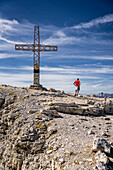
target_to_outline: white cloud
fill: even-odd
[[[113,56],[106,55],[102,56],[87,56],[83,55],[85,56],[77,55],[73,55],[69,54],[71,55],[64,55],[66,56],[60,55],[56,55],[55,58],[64,58],[64,59],[68,58],[73,59],[78,59],[76,58],[80,59],[84,59],[97,60],[113,60]],[[52,58],[52,56],[49,56],[49,58]]]
[[[4,53],[0,53],[0,59],[14,58],[20,58],[21,57],[22,58],[27,57],[25,58],[32,57],[33,57],[32,53],[27,54],[29,53],[22,53],[14,54]]]
[[[18,70],[16,69],[21,70],[26,70],[24,71],[30,70],[28,71],[33,70],[33,67],[29,66],[25,66],[17,67],[10,67],[0,66],[0,70],[1,69],[7,70],[5,69],[10,70]]]
[[[0,40],[5,41],[7,43],[14,44],[18,44],[18,43],[22,44],[22,42],[20,42],[9,40],[0,36]]]
[[[18,20],[17,22],[15,19],[11,21],[12,20],[2,19],[0,17],[0,24],[5,24],[9,25],[18,24]]]
[[[56,67],[41,67],[42,72],[43,71],[46,71],[58,73],[62,73],[68,75],[66,74],[74,75],[72,74],[77,74],[81,75],[82,73],[82,75],[86,74],[86,76],[83,76],[83,77],[85,80],[87,75],[87,79],[89,74],[90,76],[91,74],[94,76],[90,77],[89,78],[94,79],[95,79],[95,78],[94,74],[98,73],[102,73],[106,74],[113,73],[113,67],[107,66],[102,65],[104,66],[91,67],[93,66],[87,67],[89,66],[85,67],[83,65],[79,66],[75,67],[77,68],[73,67],[68,68],[64,67],[61,68],[59,67],[54,68]]]
[[[43,44],[48,45],[50,44],[55,45],[61,45],[72,44],[76,43],[75,44],[80,42],[81,40],[81,38],[79,37],[69,35],[71,34],[68,35],[66,34],[65,29],[62,28],[62,29],[57,28],[56,31],[53,32],[51,36],[42,42]],[[68,31],[72,29],[68,28]]]
[[[10,39],[10,36],[9,39],[5,37],[7,36],[5,35],[9,35],[10,32],[13,32],[15,35],[15,29],[16,31],[15,26],[18,27],[19,24],[18,21],[14,20],[9,20],[0,18],[0,40],[9,44],[14,44],[19,42],[15,41],[14,41]]]
[[[13,44],[7,44],[6,42],[2,43],[4,42],[0,43],[0,51],[6,51],[4,52],[8,51],[8,53],[12,51],[13,51],[14,47],[15,48]]]
[[[5,32],[8,31],[14,31],[14,26],[19,24],[18,21],[14,20],[9,20],[0,18],[0,34]]]
[[[57,36],[61,37],[65,37],[67,35],[62,31],[64,30],[58,30],[56,33]]]
[[[101,65],[88,65],[84,66],[82,65],[80,66],[75,67],[77,68],[73,67],[68,67],[64,66],[60,67],[50,67],[44,66],[46,67],[40,67],[40,69],[42,73],[42,74],[47,72],[49,74],[56,74],[69,75],[73,77],[73,75],[78,75],[83,79],[97,79],[100,77],[94,75],[99,73],[104,74],[108,74],[113,73],[113,67],[111,66],[105,65],[107,66]],[[0,66],[0,69],[18,70],[31,71],[33,70],[33,66],[28,66],[14,67],[10,67]]]
[[[51,36],[47,39],[42,42],[42,44],[49,45],[61,45],[72,44],[77,43],[81,41],[81,38],[79,38],[72,36],[67,36],[64,34],[65,35],[61,34],[63,35],[58,34],[60,35],[56,37],[57,36]]]
[[[25,42],[25,36],[29,36],[27,37],[30,38],[29,35],[31,35],[31,32],[33,35],[32,30],[33,32],[33,26],[35,26],[27,21],[24,21],[24,23],[20,23],[16,20],[15,19],[13,20],[9,20],[0,18],[0,40],[6,43],[11,44],[16,44],[20,43],[21,44]],[[32,41],[32,36],[31,39]],[[19,42],[18,40],[19,38]]]
[[[29,84],[29,81],[32,81],[32,74],[27,74],[21,73],[17,74],[7,73],[0,73],[0,76],[1,84],[6,84],[19,87],[20,86],[21,87],[25,86],[29,86],[30,82]]]
[[[90,28],[99,24],[103,24],[111,22],[113,22],[113,14],[108,14],[110,15],[105,15],[105,16],[94,19],[86,23],[82,23],[74,26],[72,28],[76,29],[89,28]]]

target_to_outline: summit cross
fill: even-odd
[[[40,44],[40,37],[39,30],[39,26],[34,26],[34,43],[32,44],[15,44],[15,50],[31,51],[33,51],[34,65],[34,85],[39,85],[40,79],[40,52],[43,51],[57,51],[58,49],[58,47],[56,46],[48,45],[44,45]]]

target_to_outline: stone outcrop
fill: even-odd
[[[93,147],[93,151],[99,151],[99,150],[103,152],[109,153],[110,154],[111,149],[111,145],[104,139],[99,136],[97,136],[94,138]]]
[[[41,86],[37,87],[32,86],[29,88],[22,88],[5,85],[1,85],[0,88],[0,169],[7,170],[32,170],[36,169],[41,170],[55,170],[62,169],[75,170],[79,169],[81,170],[90,167],[91,170],[94,166],[98,169],[104,168],[108,168],[110,160],[106,153],[111,154],[111,146],[106,140],[101,137],[94,138],[94,144],[93,139],[94,135],[101,135],[107,138],[112,139],[112,117],[107,117],[107,115],[112,115],[113,101],[108,99],[105,101],[94,96],[84,96],[75,97],[74,95],[59,91],[54,89],[50,89],[49,91]],[[94,157],[91,154],[92,148],[91,150],[92,142],[93,144],[93,150],[97,152]],[[96,165],[94,164],[94,158],[96,161]]]
[[[95,170],[108,170],[107,165],[103,162],[98,162],[98,163],[95,168]]]
[[[112,100],[108,99],[110,100],[108,100],[104,103],[105,107],[104,105],[105,109],[105,113],[108,114],[113,114],[113,104]]]
[[[92,150],[98,153],[95,154],[96,165],[95,170],[104,170],[113,169],[113,168],[110,164],[110,160],[108,156],[111,156],[109,155],[113,156],[111,152],[111,144],[109,143],[103,138],[99,136],[96,136],[94,139],[93,145],[93,149]]]
[[[109,159],[104,152],[98,151],[95,156],[95,158],[97,162],[97,163],[102,162],[106,165],[107,164],[109,163]]]
[[[86,105],[84,104],[83,106],[80,104],[77,105],[72,103],[67,104],[65,103],[57,103],[53,104],[53,103],[49,105],[51,105],[53,106],[49,109],[54,110],[58,110],[56,111],[70,114],[74,114],[87,115],[100,115],[104,114],[104,108],[103,106],[99,107],[95,106],[92,107],[92,105],[90,106],[91,105]]]

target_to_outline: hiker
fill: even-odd
[[[77,80],[73,83],[77,88],[75,91],[75,96],[79,94],[80,88],[80,82],[78,77]]]

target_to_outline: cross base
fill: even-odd
[[[39,84],[33,84],[32,86],[31,84],[29,88],[31,89],[38,90],[42,90],[47,91],[47,89],[41,85]]]

